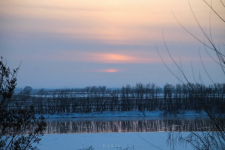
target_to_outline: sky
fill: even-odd
[[[91,86],[121,87],[128,84],[133,85],[137,83],[154,83],[159,86],[163,86],[167,83],[172,84],[180,83],[169,71],[163,63],[157,51],[157,48],[164,61],[174,74],[181,76],[178,69],[169,56],[166,49],[165,44],[174,60],[180,65],[191,82],[196,80],[205,84],[213,84],[206,74],[204,66],[214,82],[224,82],[224,75],[218,65],[210,57],[217,57],[211,50],[207,49],[200,43],[186,32],[178,23],[175,18],[189,31],[203,41],[207,42],[197,24],[191,10],[192,9],[200,24],[207,33],[212,36],[214,42],[224,53],[225,33],[225,25],[211,10],[202,0],[190,0],[191,9],[187,0],[96,0],[0,0],[0,55],[4,57],[4,60],[10,68],[20,67],[17,77],[17,87],[22,88],[25,86],[30,86],[34,88],[73,88]],[[225,19],[225,10],[220,1],[213,2],[211,6]]]

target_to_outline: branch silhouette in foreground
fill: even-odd
[[[182,136],[182,132],[174,133],[176,132],[171,132],[168,134],[168,138],[167,142],[170,146],[170,148],[175,149],[176,144],[183,144],[185,145],[190,144],[194,149],[201,150],[225,150],[225,133],[224,114],[220,114],[216,113],[216,111],[210,108],[207,104],[207,99],[201,98],[204,93],[200,93],[197,95],[193,95],[195,94],[191,93],[197,100],[198,103],[202,106],[203,110],[207,115],[210,119],[213,125],[214,131],[210,131],[194,132],[188,131],[191,133],[187,136]],[[208,49],[216,53],[217,58],[216,59],[211,57],[211,54],[210,56],[221,68],[221,69],[225,76],[225,54],[218,49],[212,38],[211,32],[211,28],[210,31],[210,36],[205,30],[204,32],[203,28],[196,17],[191,5],[190,1],[188,0],[190,9],[193,16],[199,28],[207,42],[207,43],[204,41],[200,39],[188,30],[185,26],[181,24],[172,11],[173,15],[175,19],[182,28],[195,39],[199,42],[205,47],[206,51]],[[171,55],[167,46],[163,34],[163,42],[169,56],[175,65],[178,69],[184,79],[184,81],[169,68],[161,56],[157,47],[156,48],[161,60],[169,71],[181,82],[187,86],[185,87],[189,90],[194,90],[196,89],[195,85],[191,84],[189,80],[185,74],[181,66],[179,66],[177,62],[173,59],[172,55]],[[215,9],[204,0],[203,0],[207,5],[213,12],[213,13],[217,15],[223,24],[225,25],[225,22],[223,18],[219,15]],[[212,82],[215,90],[217,87],[213,80],[209,75],[205,67],[200,55],[201,62],[204,68],[204,70],[207,75]],[[224,108],[225,110],[225,105],[220,106]],[[223,3],[221,0],[221,4],[225,5]],[[193,67],[192,70],[193,72]]]

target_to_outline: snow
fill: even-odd
[[[161,111],[142,111],[144,112],[138,111],[106,111],[102,112],[98,112],[82,113],[73,113],[55,114],[52,115],[48,114],[44,114],[42,115],[46,118],[81,118],[91,118],[96,117],[94,118],[103,117],[161,117],[163,116],[163,112]],[[185,113],[183,114],[177,114],[177,116],[194,116],[207,115],[204,113],[199,113],[199,114],[194,111],[185,111]],[[38,114],[37,116],[39,116]]]
[[[166,144],[168,133],[169,132],[141,132],[133,133],[135,132],[131,133],[99,133],[77,134],[52,134],[44,135],[40,143],[37,147],[42,150],[76,150],[89,147],[91,146],[96,150],[115,150],[119,149],[116,147],[122,147],[122,149],[129,147],[134,147],[135,150],[168,150],[171,148]],[[178,150],[192,150],[193,148],[189,146],[187,147],[178,145],[176,148]],[[185,135],[189,134],[187,132],[183,132],[184,136]]]

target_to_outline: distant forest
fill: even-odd
[[[129,85],[116,89],[107,88],[104,86],[95,86],[83,88],[69,89],[63,89],[49,90],[41,89],[36,92],[32,92],[32,87],[27,87],[21,92],[13,95],[7,106],[9,109],[14,108],[19,108],[33,105],[37,114],[50,114],[73,113],[87,113],[92,112],[115,111],[142,111],[143,113],[146,111],[162,111],[164,115],[173,114],[181,114],[191,110],[197,112],[201,112],[205,106],[212,112],[219,114],[225,114],[225,84],[218,84],[207,86],[200,84],[193,84],[189,85],[181,84],[174,85],[166,84],[163,88],[159,87],[154,84],[143,84],[139,83],[134,86]],[[188,86],[195,87],[190,89]]]

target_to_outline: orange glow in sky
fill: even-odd
[[[148,64],[157,63],[161,63],[161,61],[156,55],[152,54],[149,52],[142,52],[142,54],[141,54],[138,52],[135,52],[131,53],[124,54],[118,53],[87,53],[82,56],[84,58],[80,61],[90,62],[99,63],[117,64],[121,64],[144,63],[150,63]],[[166,57],[164,60],[165,61],[169,61]]]
[[[97,72],[101,72],[112,73],[119,72],[119,70],[115,69],[107,69],[103,70],[94,70]]]
[[[94,54],[87,54],[90,56],[87,58],[91,61],[97,62],[108,63],[129,63],[134,62],[138,59],[136,58],[135,57],[121,54],[116,54],[108,53],[110,54],[106,53],[105,54],[103,53],[98,53]]]

